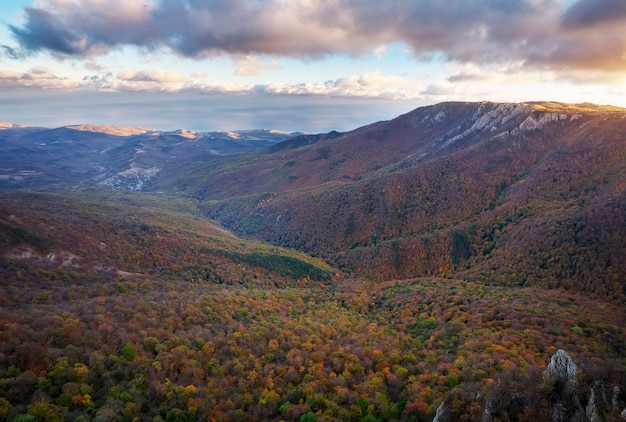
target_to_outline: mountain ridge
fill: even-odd
[[[339,136],[257,158],[253,157],[204,175],[206,184],[182,187],[193,197],[206,201],[205,212],[237,232],[323,256],[347,270],[379,279],[434,275],[444,276],[463,271],[486,282],[504,282],[511,285],[531,283],[589,289],[589,270],[570,262],[580,252],[590,263],[598,258],[584,255],[601,244],[608,250],[598,253],[609,266],[601,272],[598,290],[608,295],[622,295],[624,284],[618,275],[626,272],[622,264],[626,246],[618,237],[626,233],[622,223],[626,169],[622,157],[626,156],[626,110],[612,107],[547,103],[485,103],[445,103],[417,109],[388,122],[380,122]],[[594,226],[581,253],[576,247],[556,262],[548,244],[535,246],[537,256],[531,256],[530,243],[552,236],[554,242],[567,244],[581,219]],[[547,236],[550,220],[561,223],[560,234]],[[511,257],[505,245],[515,245],[521,259]],[[524,238],[522,229],[535,233],[535,237]],[[615,238],[604,224],[609,224],[619,234]],[[533,275],[518,270],[533,268]],[[613,215],[605,211],[608,207],[616,210]],[[592,214],[603,216],[595,221]]]
[[[378,122],[344,133],[331,133],[333,137],[323,134],[304,136],[299,144],[293,139],[288,142],[294,146],[309,146],[310,152],[299,151],[300,160],[296,162],[292,146],[285,150],[285,160],[278,156],[274,159],[266,157],[258,160],[261,165],[254,171],[264,174],[269,186],[279,186],[278,190],[288,190],[330,181],[347,182],[369,176],[377,170],[384,171],[387,166],[403,167],[428,158],[429,154],[451,151],[456,147],[462,146],[461,140],[470,141],[472,137],[487,135],[499,124],[509,127],[508,131],[526,131],[539,129],[550,121],[559,121],[559,116],[554,111],[565,112],[574,108],[576,117],[583,112],[588,116],[603,112],[622,113],[624,109],[600,106],[575,106],[549,102],[523,103],[474,103],[450,102],[419,108],[389,121]],[[248,189],[243,182],[242,189],[235,186],[233,180],[246,180],[237,172],[237,167],[233,167],[232,171],[222,174],[219,185],[223,192],[222,196],[244,193]],[[272,146],[271,152],[285,149],[282,143]],[[359,161],[351,159],[355,150],[359,150]],[[288,168],[278,169],[279,165],[292,162],[296,165],[287,164]],[[538,120],[533,113],[543,116],[543,120]],[[524,112],[524,120],[517,120]],[[366,156],[364,150],[372,151]],[[249,169],[244,168],[240,171],[244,173]],[[268,180],[271,175],[275,176],[273,180]],[[416,139],[416,132],[421,137]],[[555,104],[561,106],[557,110]]]
[[[80,131],[100,133],[117,136],[129,136],[141,134],[152,131],[151,130],[143,128],[132,126],[124,126],[102,125],[97,125],[86,123],[82,124],[64,126],[64,128],[72,129]]]

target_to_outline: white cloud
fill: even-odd
[[[338,80],[333,83],[335,87],[360,90],[380,90],[408,85],[408,81],[402,78],[395,76],[390,76],[384,75],[380,70],[376,70],[364,74],[360,76],[355,75]]]
[[[95,71],[102,71],[106,70],[106,66],[103,65],[99,62],[93,58],[89,58],[91,59],[87,59],[84,63],[83,66],[86,70]]]
[[[20,72],[0,70],[0,88],[31,87],[49,89],[72,89],[81,86],[78,82],[74,81],[54,75],[46,67],[35,67],[26,72]]]
[[[165,83],[163,84],[184,82],[188,79],[184,75],[171,71],[159,69],[151,70],[143,70],[139,71],[135,70],[126,69],[120,71],[117,76],[120,80],[126,81],[145,82]]]
[[[45,67],[41,66],[37,66],[33,68],[32,68],[30,72],[24,76],[32,79],[57,79],[57,77],[51,73],[49,69]]]
[[[38,86],[65,88],[69,87],[96,90],[128,92],[152,92],[157,91],[215,93],[257,93],[273,95],[296,95],[342,97],[357,97],[399,99],[419,98],[419,93],[423,88],[419,83],[397,76],[384,74],[381,70],[375,70],[359,75],[353,75],[324,82],[272,82],[263,84],[243,83],[227,81],[205,81],[209,76],[206,72],[198,71],[188,76],[172,71],[160,69],[137,70],[133,69],[122,69],[114,75],[109,72],[104,74],[85,76],[78,82],[60,78],[43,67],[35,67],[28,72],[0,71],[0,79],[3,87]],[[45,84],[35,80],[50,81]]]
[[[4,70],[0,70],[0,80],[11,81],[17,81],[21,79],[23,74],[18,72]]]
[[[420,98],[419,92],[423,89],[421,85],[400,77],[384,74],[379,70],[328,81],[324,83],[273,83],[255,86],[253,91],[271,94],[281,94],[338,97],[353,97],[399,99],[411,99]]]
[[[270,69],[277,69],[281,67],[280,63],[276,59],[266,60],[260,60],[257,56],[249,55],[242,56],[238,55],[233,58],[236,68],[236,74],[242,76],[256,76],[261,74]]]

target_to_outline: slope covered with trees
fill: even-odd
[[[448,279],[429,278],[382,282],[341,276],[320,261],[295,252],[239,239],[201,218],[192,201],[129,195],[3,193],[0,214],[2,240],[0,300],[0,419],[5,420],[244,420],[430,420],[446,396],[456,397],[449,411],[464,414],[467,420],[479,420],[486,402],[493,412],[508,412],[501,385],[522,385],[525,379],[535,380],[558,349],[566,348],[590,377],[581,379],[580,394],[584,401],[593,380],[602,380],[608,389],[623,382],[626,371],[624,308],[618,304],[564,292],[555,297],[551,291],[530,287],[516,288]],[[542,381],[521,390],[528,402],[534,394],[549,398],[552,384]],[[544,414],[548,406],[539,402],[525,408],[526,415]]]
[[[127,195],[97,195],[64,193],[2,193],[0,207],[0,251],[6,259],[22,264],[21,277],[39,282],[42,276],[67,278],[67,273],[71,271],[73,277],[89,277],[96,273],[98,279],[173,278],[192,282],[249,283],[261,276],[272,275],[275,280],[299,278],[330,279],[332,272],[326,263],[303,254],[256,242],[241,240],[226,230],[206,220],[191,201],[169,197],[150,197]],[[4,265],[5,275],[9,278],[16,269]]]
[[[275,152],[263,157],[254,157],[207,171],[201,185],[190,184],[178,186],[205,202],[204,211],[236,232],[257,237],[324,257],[347,271],[381,280],[433,275],[440,276],[460,275],[472,280],[498,284],[559,287],[621,298],[625,289],[626,257],[626,110],[606,107],[547,103],[526,104],[452,103],[421,108],[391,121],[378,123],[343,135]]]

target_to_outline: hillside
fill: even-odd
[[[193,202],[169,197],[152,197],[110,194],[106,195],[59,193],[0,193],[0,253],[5,263],[3,269],[5,280],[14,277],[15,266],[20,267],[20,276],[24,281],[38,283],[43,279],[67,279],[70,271],[73,278],[102,282],[120,279],[149,279],[153,277],[199,282],[224,283],[251,283],[260,276],[259,282],[269,277],[276,283],[283,279],[301,278],[318,280],[329,279],[332,273],[327,264],[297,252],[284,250],[261,243],[241,240],[226,230],[204,219]],[[7,266],[7,260],[13,263]]]
[[[343,276],[318,260],[300,253],[241,239],[202,217],[194,201],[141,194],[8,192],[0,196],[0,420],[207,420],[429,420],[443,411],[454,419],[480,420],[484,414],[512,419],[546,421],[555,409],[570,416],[583,414],[591,402],[596,413],[616,418],[626,405],[621,389],[626,371],[626,316],[622,305],[577,294],[526,287],[486,286],[479,283],[433,277],[379,282]],[[575,390],[540,376],[559,349],[566,349],[578,366]]]
[[[202,168],[201,177],[172,179],[171,186],[204,202],[205,213],[240,234],[252,236],[326,258],[346,271],[381,280],[426,276],[461,276],[471,280],[501,285],[559,287],[608,296],[622,297],[625,288],[626,252],[626,111],[618,108],[554,103],[502,104],[490,103],[446,103],[420,108],[388,122],[381,122],[347,133],[276,145],[267,153]]]

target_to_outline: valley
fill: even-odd
[[[53,129],[0,125],[0,397],[0,420],[355,420],[622,420],[626,405],[626,110],[587,103],[439,103],[344,133],[308,134],[266,130],[213,133],[161,132],[142,128],[82,125]],[[561,349],[579,365],[576,376],[543,373]]]

